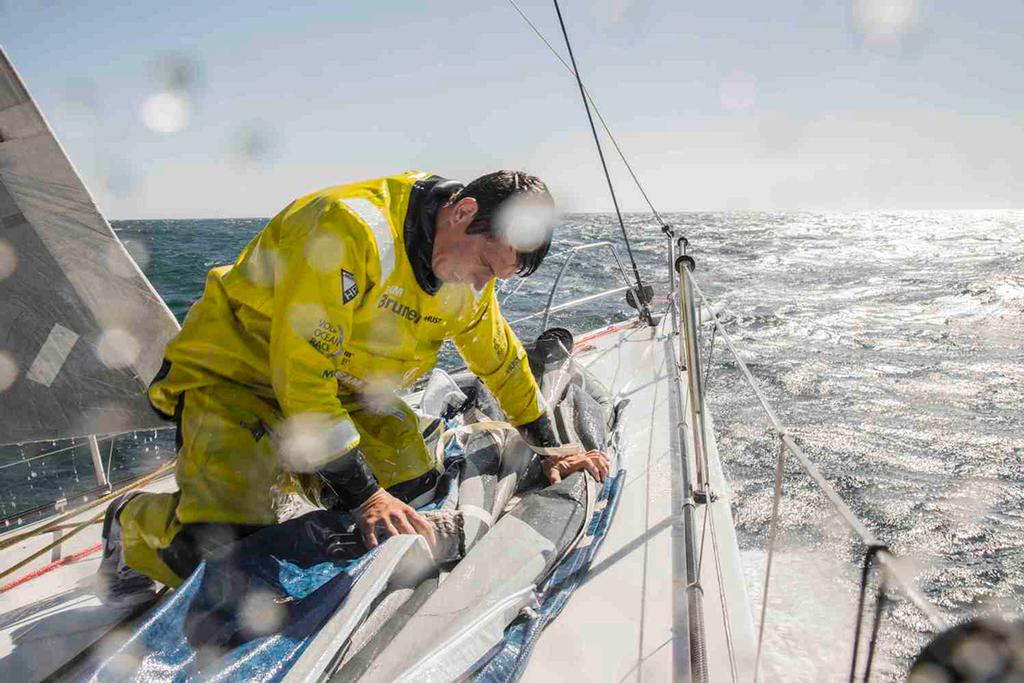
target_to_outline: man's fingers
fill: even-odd
[[[606,454],[597,450],[593,450],[587,453],[588,458],[595,463],[600,473],[599,480],[603,482],[610,472],[610,464]]]
[[[555,462],[544,463],[550,484],[558,483],[565,476],[574,472],[585,471],[602,483],[610,473],[610,464],[608,458],[602,451],[593,450],[585,453],[567,457]]]
[[[414,534],[417,532],[410,523],[408,517],[408,512],[404,510],[400,510],[393,513],[391,518],[399,533],[406,534]]]
[[[389,518],[386,517],[380,520],[389,536],[389,537],[399,535],[398,531]]]
[[[436,538],[433,526],[423,518],[420,514],[414,512],[409,516],[412,524],[420,535],[424,536],[432,546],[436,544]]]
[[[372,527],[368,527],[363,529],[364,540],[368,549],[372,549],[378,545],[378,541]]]

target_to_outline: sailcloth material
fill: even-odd
[[[0,49],[0,416],[0,444],[127,431],[158,426],[161,422],[147,404],[144,388],[159,368],[165,342],[178,330],[175,320],[104,219],[5,53]]]

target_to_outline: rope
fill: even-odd
[[[630,164],[626,158],[615,137],[607,124],[596,103],[588,91],[584,88],[585,95],[598,118],[605,132],[611,141],[619,157],[625,166],[642,196],[660,224],[665,225],[664,220],[655,208]],[[514,0],[509,0],[509,2],[519,15],[548,48],[571,75],[575,73],[572,68],[523,11]]]
[[[102,543],[98,542],[97,543],[83,550],[71,554],[52,562],[17,579],[0,586],[0,593],[6,592],[58,568],[75,562],[88,556],[102,549]]]
[[[886,545],[874,544],[867,548],[861,574],[852,659],[849,679],[850,683],[854,683],[856,676],[856,672],[863,621],[864,606],[871,568],[877,560],[878,553],[889,550]],[[872,631],[869,643],[869,649],[867,662],[865,670],[864,680],[868,682],[874,655],[882,609],[885,598],[885,578],[884,573],[880,578]]]
[[[45,534],[69,520],[95,507],[111,500],[124,492],[144,486],[165,473],[174,467],[175,462],[173,459],[150,474],[134,482],[113,491],[57,518],[37,528],[0,541],[0,551],[39,535]],[[43,550],[48,550],[60,542],[48,546]],[[68,534],[66,538],[80,530],[76,527],[75,531]],[[0,578],[7,575],[8,571],[0,573]]]
[[[643,292],[642,280],[631,247],[612,182],[605,159],[597,130],[592,117],[589,103],[574,56],[560,8],[558,0],[553,0],[560,25],[581,96],[610,193],[617,218],[631,264],[637,285],[636,297],[639,311],[644,320],[651,324],[652,320],[651,314]]]
[[[779,450],[777,458],[772,506],[772,515],[770,523],[765,577],[762,598],[762,604],[754,668],[755,683],[760,666],[764,631],[766,619],[771,572],[778,530],[779,510],[782,494],[783,474],[786,448],[785,444],[780,441]]]
[[[438,440],[435,449],[435,457],[441,459],[449,442],[458,435],[487,432],[494,434],[511,431],[518,434],[518,429],[508,422],[495,420],[483,420],[463,425],[446,430]],[[527,444],[533,452],[544,457],[553,457],[560,458],[585,452],[583,446],[577,442],[554,447],[543,447]]]
[[[17,571],[56,546],[60,545],[68,539],[76,535],[86,528],[102,519],[106,512],[105,510],[83,522],[61,537],[8,568],[0,572],[0,578],[3,578]]]
[[[632,323],[623,323],[610,326],[606,328],[577,340],[573,349],[574,352],[582,349],[585,344],[602,337],[619,332],[629,327]]]
[[[173,459],[150,474],[134,482],[113,491],[36,529],[6,540],[0,546],[0,550],[7,548],[23,540],[27,540],[50,531],[56,526],[71,518],[114,499],[123,493],[139,488],[146,485],[174,467],[175,461]],[[25,566],[46,552],[61,544],[103,518],[107,511],[105,509],[96,515],[78,524],[67,533],[15,564],[0,572],[0,579],[5,577]]]

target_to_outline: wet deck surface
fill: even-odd
[[[88,554],[80,560],[54,568],[0,594],[0,680],[26,682],[42,680],[61,667],[64,663],[101,638],[114,626],[130,615],[130,611],[104,606],[95,595],[92,584],[101,556],[99,551]],[[5,569],[56,539],[51,531],[31,538],[0,551],[0,568]],[[60,557],[83,552],[100,542],[102,523],[94,523],[61,545]],[[47,568],[57,558],[49,551],[0,582],[5,584]],[[175,489],[173,475],[169,474],[143,489],[153,491],[169,491]],[[68,521],[68,525],[84,521],[104,510],[106,506],[102,505]],[[14,532],[11,536],[44,526],[46,519]]]
[[[661,681],[674,680],[674,591],[685,591],[685,583],[673,585],[672,539],[674,525],[681,530],[680,504],[674,502],[670,435],[673,416],[669,383],[673,362],[667,355],[664,324],[656,330],[640,327],[592,340],[593,349],[579,353],[578,360],[607,385],[616,400],[628,398],[619,447],[620,464],[628,473],[616,516],[588,574],[563,611],[541,636],[526,673],[525,680]],[[710,534],[704,544],[708,553],[701,567],[710,680],[733,680],[733,662],[740,680],[752,680],[754,640],[730,512],[728,487],[723,482],[716,449],[709,451],[712,486],[719,496],[711,506],[698,506],[695,523],[698,539],[704,525],[705,513],[709,507],[718,545],[718,563],[712,551]]]

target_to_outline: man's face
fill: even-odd
[[[515,249],[500,239],[490,235],[464,233],[476,215],[476,202],[470,198],[456,204],[451,214],[453,241],[441,250],[434,249],[433,270],[439,279],[447,283],[463,283],[471,285],[479,291],[493,278],[508,278],[517,271],[519,255]]]
[[[471,284],[476,290],[481,290],[493,278],[506,279],[516,272],[518,267],[518,254],[512,247],[489,235],[465,235],[460,245],[461,249],[444,255],[434,267],[435,273],[443,282]]]

